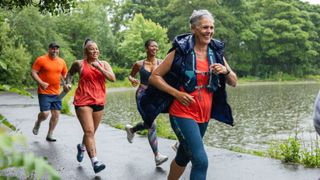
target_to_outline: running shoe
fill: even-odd
[[[34,126],[32,131],[34,135],[38,135],[39,129],[40,127],[40,123],[38,123],[37,120]]]
[[[47,135],[46,140],[50,142],[55,142],[56,140],[56,139],[49,136],[48,137]]]
[[[82,162],[83,158],[84,158],[84,154],[85,150],[83,149],[81,144],[78,144],[77,147],[77,160],[78,162]]]
[[[95,173],[98,173],[104,169],[105,169],[106,165],[105,167],[105,164],[101,163],[103,162],[97,161],[95,162],[94,163],[93,168]]]
[[[131,142],[132,144],[133,140],[135,134],[131,132],[131,130],[132,126],[128,124],[125,126],[125,129],[127,133],[127,139],[130,144]]]
[[[160,165],[168,160],[168,157],[159,153],[158,154],[155,158],[155,160],[156,166],[160,166]]]

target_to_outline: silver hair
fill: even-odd
[[[197,26],[199,24],[199,20],[204,17],[208,18],[212,20],[214,23],[214,19],[212,15],[208,10],[203,9],[201,10],[194,10],[192,14],[189,19],[190,27],[194,25]]]

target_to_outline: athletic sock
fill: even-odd
[[[92,159],[91,157],[92,166],[94,166],[94,163],[98,161],[98,158],[97,157],[93,157]]]
[[[52,132],[50,133],[48,133],[47,136],[48,138],[52,138]]]
[[[80,144],[81,150],[83,151],[87,150],[86,149],[84,144]]]

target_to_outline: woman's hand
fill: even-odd
[[[101,67],[98,62],[99,61],[95,61],[91,63],[92,66],[100,70],[101,68]]]
[[[210,68],[213,72],[213,73],[218,74],[228,74],[229,72],[229,71],[226,66],[223,65],[219,63],[215,63],[211,65]]]
[[[128,77],[128,78],[134,88],[135,87],[138,85],[139,85],[140,82],[138,82],[140,81],[135,78],[131,76]]]
[[[194,97],[189,94],[188,93],[179,91],[176,95],[175,97],[179,102],[185,106],[187,106],[191,103],[194,103],[195,102]]]

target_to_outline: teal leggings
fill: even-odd
[[[198,123],[192,119],[187,118],[183,118],[177,117],[170,115],[171,126],[179,140],[180,144],[175,158],[176,163],[180,166],[185,167],[191,160],[192,166],[190,177],[190,180],[205,180],[207,172],[208,166],[208,158],[204,148],[203,140],[202,139],[204,135],[208,125],[208,123]]]

